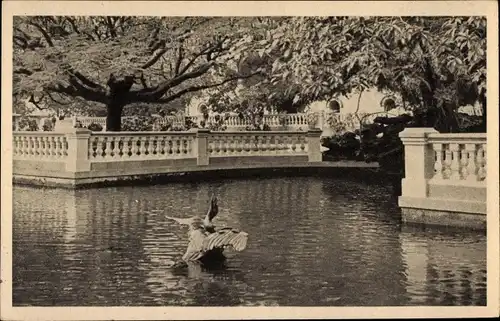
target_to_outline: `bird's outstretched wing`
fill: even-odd
[[[223,228],[206,236],[203,241],[203,251],[209,251],[218,248],[232,247],[235,251],[242,251],[246,248],[248,237],[248,233],[229,228]]]
[[[218,200],[216,196],[214,195],[211,196],[211,197],[209,209],[208,210],[205,219],[207,222],[211,222],[215,217],[218,213]]]

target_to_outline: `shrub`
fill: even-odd
[[[92,131],[95,132],[99,132],[103,130],[103,126],[99,124],[93,122],[93,123],[90,124],[87,128]]]

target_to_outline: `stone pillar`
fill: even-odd
[[[307,133],[308,155],[308,161],[311,162],[321,162],[322,160],[321,146],[320,137],[322,133],[321,129],[317,128],[312,128],[314,129],[309,129]]]
[[[404,144],[405,166],[405,176],[402,181],[402,197],[414,197],[423,198],[427,197],[428,187],[428,181],[432,178],[434,171],[435,154],[431,144],[427,143],[427,138],[429,134],[438,133],[434,128],[407,128],[399,134],[399,136]]]
[[[209,165],[208,144],[208,136],[210,132],[210,130],[202,128],[201,129],[197,129],[196,135],[195,146],[195,150],[197,158],[197,165],[200,166],[204,166]]]
[[[74,128],[70,131],[66,132],[66,137],[68,145],[68,156],[66,162],[66,171],[71,172],[83,172],[90,171],[90,163],[88,155],[89,147],[89,140],[92,132],[85,128]]]

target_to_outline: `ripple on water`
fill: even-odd
[[[136,305],[207,305],[222,306],[329,305],[336,306],[379,305],[484,305],[486,301],[486,238],[482,234],[411,228],[402,228],[398,218],[399,212],[386,187],[332,179],[307,178],[281,179],[229,180],[224,182],[157,186],[106,188],[75,191],[14,187],[13,238],[13,305]],[[182,217],[204,214],[212,191],[218,193],[220,210],[217,224],[243,229],[249,233],[248,249],[240,253],[230,253],[226,270],[210,272],[190,270],[187,275],[174,274],[167,268],[183,254],[186,245],[187,229],[166,220],[165,214]]]

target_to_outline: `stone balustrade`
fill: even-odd
[[[217,133],[211,133],[208,138],[208,152],[211,157],[215,157],[231,155],[307,155],[308,151],[307,133],[303,132],[275,132],[271,135],[266,134],[266,132],[247,132],[231,133],[219,132]]]
[[[14,132],[12,146],[14,159],[45,159],[49,160],[54,159],[65,159],[68,155],[68,143],[67,138],[64,134],[51,132],[26,132]]]
[[[399,199],[399,204],[402,209],[403,220],[408,222],[429,224],[470,226],[478,228],[484,228],[486,223],[486,175],[487,171],[486,150],[486,134],[478,133],[441,134],[433,129],[425,128],[406,128],[400,135],[405,151],[405,176],[402,181],[402,194]]]
[[[431,134],[428,135],[428,140],[431,145],[435,155],[433,175],[431,179],[433,182],[446,181],[454,181],[454,183],[468,183],[484,185],[485,184],[487,168],[486,167],[486,134]]]
[[[193,150],[193,142],[196,137],[195,133],[187,132],[168,132],[168,134],[156,132],[140,132],[140,134],[127,132],[110,132],[106,133],[93,133],[89,141],[89,160],[99,162],[103,161],[128,160],[165,159],[172,158],[187,158],[194,157]]]
[[[73,128],[64,133],[44,132],[13,132],[13,141],[14,181],[24,180],[34,184],[39,180],[69,186],[113,180],[128,179],[146,175],[154,175],[205,170],[209,170],[306,166],[311,163],[321,162],[320,138],[321,130],[313,129],[307,132],[270,131],[252,132],[239,131],[235,132],[211,132],[206,129],[198,129],[182,132],[93,132],[84,128]]]
[[[289,114],[267,114],[263,116],[262,122],[274,129],[301,130],[306,131],[308,128],[308,114],[304,113],[293,113]],[[180,127],[184,125],[187,119],[191,120],[194,123],[199,125],[205,120],[202,115],[188,116],[176,116],[170,115],[163,117],[155,116],[154,126],[156,130],[167,124],[171,124],[175,127]],[[208,124],[217,122],[217,117],[222,117],[224,125],[230,130],[240,130],[252,125],[249,119],[239,117],[238,115],[230,115],[226,117],[223,115],[210,115],[206,121]],[[88,127],[91,123],[97,123],[105,128],[106,124],[106,117],[76,117],[84,127]],[[318,119],[314,127],[322,129],[328,124],[322,120],[326,117],[332,117],[333,113],[316,112]],[[347,119],[352,114],[337,114],[339,119]],[[126,115],[123,119],[132,118]]]

